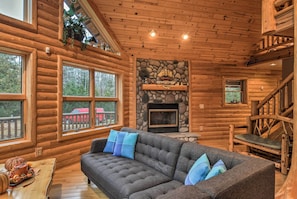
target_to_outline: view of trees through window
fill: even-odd
[[[24,56],[0,52],[0,123],[2,127],[0,134],[0,140],[4,140],[18,138],[23,136],[22,127],[22,109],[23,100],[15,100],[12,95],[10,100],[5,99],[1,97],[2,96],[10,96],[10,94],[17,96],[22,94],[22,80],[23,66],[23,62]]]
[[[226,80],[225,87],[225,103],[228,104],[232,104],[245,103],[245,82],[244,80]]]
[[[89,128],[91,125],[91,113],[93,112],[95,117],[95,125],[98,126],[113,124],[116,122],[116,75],[103,72],[99,71],[94,71],[86,69],[70,66],[64,65],[63,68],[63,127],[63,131],[75,130],[85,128]],[[95,106],[94,110],[90,109],[93,102]],[[95,95],[93,98],[91,94],[93,91]],[[94,87],[94,91],[90,89]],[[90,77],[94,76],[94,78]]]

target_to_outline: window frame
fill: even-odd
[[[223,106],[247,106],[248,104],[248,78],[244,77],[223,77],[223,92],[223,97],[222,102]],[[225,100],[226,94],[226,89],[227,81],[231,81],[229,80],[234,81],[242,81],[243,83],[243,87],[245,88],[241,88],[242,90],[242,101],[239,103],[226,103],[226,98]]]
[[[31,4],[32,8],[31,9],[31,14],[29,14],[31,17],[32,18],[30,23],[26,22],[27,21],[22,21],[6,15],[0,13],[0,23],[2,23],[11,26],[21,29],[22,29],[33,32],[37,32],[37,0],[32,0],[30,1],[32,2],[27,4]]]
[[[23,71],[22,94],[0,94],[0,100],[23,100],[23,117],[24,137],[10,140],[0,141],[0,148],[1,152],[9,152],[13,150],[23,149],[36,146],[36,68],[37,50],[32,48],[25,47],[20,45],[10,43],[8,47],[6,42],[0,41],[0,52],[6,52],[12,54],[16,54],[20,55],[25,56],[24,70]]]
[[[123,85],[123,79],[122,75],[116,72],[108,71],[102,67],[101,67],[96,64],[87,62],[81,60],[73,59],[58,55],[58,68],[59,78],[58,82],[59,88],[59,94],[58,113],[58,120],[59,122],[57,134],[57,140],[61,141],[84,137],[94,135],[100,133],[104,133],[108,130],[115,128],[121,128],[123,125],[123,105],[122,101],[123,97],[122,93]],[[91,122],[90,127],[82,130],[76,131],[63,132],[62,124],[63,122],[63,104],[64,100],[69,101],[90,101],[90,109],[95,110],[95,103],[99,101],[106,101],[107,98],[111,102],[116,102],[116,111],[117,123],[106,126],[95,126],[93,121]],[[65,64],[71,66],[90,70],[90,96],[84,97],[78,96],[80,97],[72,96],[63,96],[63,65]],[[95,97],[95,91],[94,86],[95,88],[94,73],[96,71],[110,73],[116,75],[116,96],[113,98]],[[95,120],[93,112],[90,112],[92,120]]]
[[[103,18],[100,14],[101,13],[96,13],[94,9],[88,2],[89,1],[81,1],[77,2],[85,13],[85,15],[91,19],[93,19],[88,23],[92,23],[99,33],[99,34],[102,38],[108,45],[110,47],[110,51],[101,48],[100,44],[96,47],[92,47],[95,48],[100,49],[100,51],[102,51],[116,57],[122,56],[122,49],[116,39],[114,39],[114,35],[113,35],[111,30],[102,22]],[[59,21],[60,26],[59,27],[59,31],[58,38],[59,40],[63,40],[63,27],[64,21],[63,17],[64,9],[64,0],[59,0],[60,9],[59,14],[60,14]],[[90,32],[92,34],[88,27],[87,25],[86,27]],[[74,44],[79,42],[78,41],[74,41]]]

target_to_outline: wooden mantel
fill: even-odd
[[[174,91],[172,90],[179,91],[186,91],[188,90],[188,86],[186,85],[173,85],[157,84],[143,84],[142,86],[142,90],[167,90]]]

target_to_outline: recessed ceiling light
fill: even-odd
[[[155,37],[156,36],[156,32],[153,30],[151,30],[149,34],[151,37]]]
[[[182,35],[183,40],[187,40],[189,37],[190,36],[186,33]]]
[[[270,63],[270,66],[276,66],[276,63]]]

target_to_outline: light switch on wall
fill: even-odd
[[[202,109],[204,109],[204,104],[199,104],[199,108]]]

